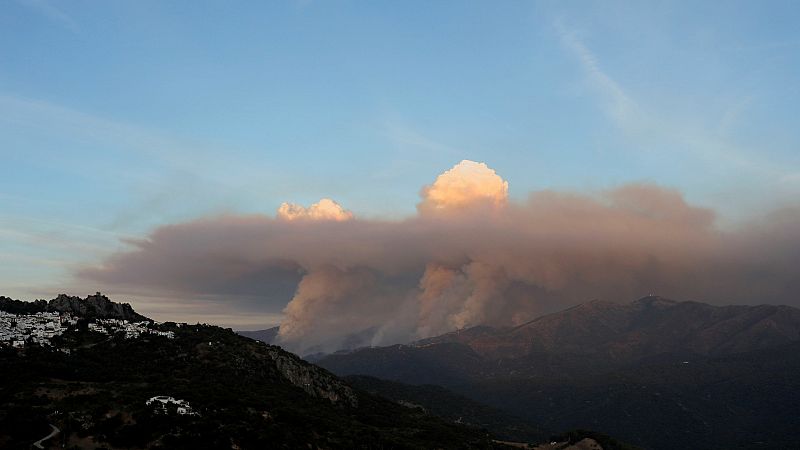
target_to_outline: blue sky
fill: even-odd
[[[354,2],[347,1],[203,2],[17,0],[0,4],[0,279],[1,294],[30,299],[72,289],[81,294],[93,287],[73,285],[72,270],[98,261],[160,225],[226,212],[272,214],[283,200],[306,204],[330,196],[360,217],[398,218],[414,213],[421,187],[464,158],[485,162],[509,182],[511,198],[522,199],[531,191],[546,189],[595,191],[632,181],[648,181],[681,190],[691,203],[716,209],[723,227],[795,201],[800,190],[800,7],[796,1],[738,2]]]

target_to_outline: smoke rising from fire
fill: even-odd
[[[463,160],[457,165],[438,176],[433,184],[424,188],[421,193],[423,200],[418,206],[419,212],[446,212],[471,209],[481,205],[492,207],[502,207],[508,202],[508,183],[504,180],[485,164],[467,160]]]
[[[80,270],[78,277],[108,286],[156,290],[181,298],[211,296],[251,307],[285,311],[280,332],[281,344],[298,352],[329,351],[346,346],[403,342],[478,324],[515,325],[547,312],[595,298],[625,302],[652,292],[677,299],[725,303],[800,303],[800,211],[783,210],[729,232],[716,228],[713,211],[688,204],[679,192],[650,184],[629,184],[606,192],[583,194],[542,191],[532,193],[521,203],[508,198],[508,183],[486,165],[464,160],[423,189],[417,215],[399,221],[360,220],[331,200],[306,208],[283,204],[276,218],[265,216],[221,216],[161,227],[129,251],[117,254],[97,266]]]
[[[277,212],[277,218],[285,220],[322,220],[345,221],[353,218],[353,214],[343,208],[336,202],[328,198],[323,198],[317,203],[313,204],[307,208],[297,204],[285,202],[281,204]]]

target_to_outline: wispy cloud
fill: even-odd
[[[574,29],[569,28],[562,20],[555,20],[553,26],[562,45],[569,55],[578,62],[611,121],[644,151],[654,151],[658,148],[670,147],[668,151],[676,158],[691,158],[709,167],[723,167],[750,177],[755,177],[767,184],[793,179],[794,173],[787,165],[761,157],[755,150],[743,147],[728,136],[731,128],[740,121],[753,99],[752,95],[741,96],[742,100],[725,110],[721,116],[706,123],[696,123],[683,117],[656,109],[633,95],[603,67],[598,57]]]
[[[56,23],[74,33],[78,33],[80,29],[77,22],[69,15],[46,0],[17,0],[18,3]]]
[[[800,171],[789,173],[780,178],[780,182],[789,185],[796,186],[800,187]]]
[[[69,283],[67,275],[74,265],[91,261],[123,248],[132,236],[125,233],[151,224],[153,217],[208,212],[219,205],[228,205],[227,196],[233,197],[241,182],[263,178],[266,168],[225,157],[224,149],[207,144],[199,144],[126,121],[99,116],[49,102],[0,93],[0,152],[8,172],[14,170],[13,161],[23,161],[44,168],[43,173],[59,173],[66,179],[77,177],[85,181],[89,172],[98,190],[123,191],[130,195],[105,203],[114,205],[112,210],[104,209],[76,224],[75,214],[65,212],[68,208],[60,197],[36,198],[37,193],[25,193],[10,184],[0,187],[0,200],[3,204],[0,215],[0,251],[8,270],[0,270],[0,283],[9,295],[14,292],[27,295],[28,291],[12,287],[16,284],[41,286],[44,278]],[[50,189],[71,189],[69,185],[52,185]]]
[[[13,237],[16,242],[26,241],[40,245],[54,246],[66,250],[88,252],[98,255],[107,253],[109,245],[138,238],[135,236],[72,223],[68,223],[60,220],[44,219],[7,214],[0,214],[0,238],[7,237]]]
[[[561,20],[556,20],[554,24],[556,30],[562,43],[578,60],[590,78],[596,89],[603,95],[610,107],[609,111],[616,121],[623,123],[629,123],[642,112],[636,103],[615,80],[602,70],[595,54],[587,47],[574,30],[567,28]]]
[[[720,119],[717,127],[717,131],[720,136],[726,136],[740,123],[740,119],[747,109],[754,102],[754,96],[748,95],[738,99],[732,105],[725,109],[724,113]]]
[[[87,143],[113,144],[112,148],[120,148],[142,154],[187,172],[196,172],[198,160],[202,160],[208,156],[196,148],[188,149],[188,145],[158,132],[122,121],[102,117],[41,100],[26,98],[0,93],[0,122],[5,122],[34,131],[38,130],[68,138],[78,142]]]
[[[124,183],[150,198],[144,199],[141,208],[136,207],[137,213],[143,208],[154,208],[168,209],[181,201],[183,205],[204,204],[213,209],[210,201],[216,200],[221,204],[255,186],[263,187],[263,179],[287,180],[291,176],[273,169],[269,164],[249,160],[245,157],[229,158],[230,149],[223,143],[211,143],[169,133],[116,118],[105,117],[47,101],[27,98],[0,92],[0,123],[11,132],[23,134],[29,142],[51,137],[63,143],[64,149],[55,151],[49,146],[25,148],[21,156],[38,159],[41,163],[56,167],[61,172],[73,172],[81,177],[88,171],[96,172],[115,184]],[[11,138],[0,135],[0,153],[15,151],[9,143]],[[120,161],[135,161],[134,166]],[[200,196],[197,189],[203,189],[204,196]],[[248,154],[259,155],[255,152],[237,152]],[[85,149],[95,149],[94,154]]]
[[[457,155],[459,152],[449,145],[439,142],[423,134],[417,130],[400,122],[394,121],[386,124],[386,135],[397,147],[401,148],[405,151],[412,150],[417,150],[421,152],[427,153],[431,152],[451,156]]]

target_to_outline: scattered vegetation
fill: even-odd
[[[322,369],[316,368],[277,348],[239,336],[229,330],[201,325],[180,327],[167,324],[176,334],[175,340],[156,336],[132,340],[115,337],[97,341],[93,333],[80,331],[63,336],[78,348],[69,355],[34,347],[21,352],[7,349],[0,352],[0,444],[4,448],[25,448],[50,432],[49,423],[57,426],[62,432],[54,438],[69,449],[100,445],[109,448],[268,448],[491,448],[495,445],[486,431],[441,420],[423,411],[406,407],[374,395],[352,389]],[[168,395],[188,400],[200,416],[155,413],[144,401],[155,395]],[[348,402],[346,392],[355,392],[354,402]],[[298,380],[317,386],[313,391]]]

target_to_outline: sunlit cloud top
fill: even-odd
[[[508,200],[508,182],[504,180],[485,164],[468,160],[463,160],[455,166],[438,176],[433,184],[424,188],[422,192],[423,201],[419,206],[421,211],[435,212],[440,211],[451,211],[468,208],[477,204],[484,204],[494,207],[503,206]]]
[[[313,204],[307,208],[297,204],[285,202],[281,204],[277,212],[277,218],[290,221],[299,220],[323,220],[342,221],[351,220],[353,216],[352,212],[346,210],[335,201],[327,198],[323,198],[318,202]]]

